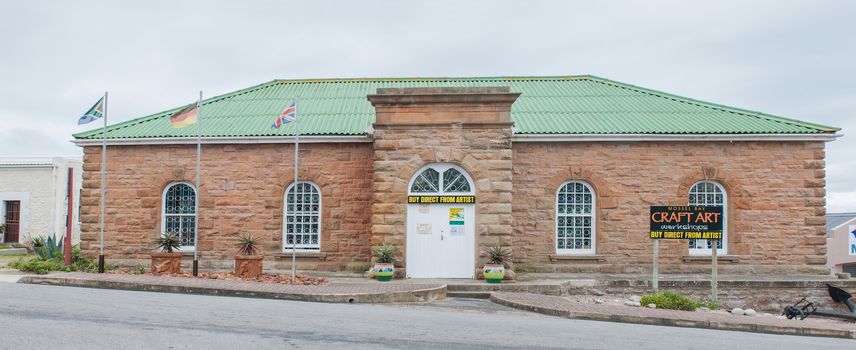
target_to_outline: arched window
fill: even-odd
[[[571,181],[563,184],[559,189],[557,195],[557,212],[556,249],[557,253],[574,254],[595,254],[595,235],[595,208],[596,197],[590,185],[584,182],[576,181]]]
[[[689,206],[718,206],[722,207],[723,217],[723,235],[722,240],[717,241],[717,254],[726,254],[727,250],[727,199],[725,190],[719,183],[712,181],[702,181],[695,184],[690,188],[688,202]],[[699,254],[697,255],[711,254],[711,246],[708,240],[703,239],[693,240],[689,240],[689,250],[690,254]]]
[[[311,182],[298,182],[297,185],[293,184],[287,189],[285,197],[285,209],[283,233],[283,250],[291,250],[293,247],[298,250],[307,250],[316,251],[320,250],[321,204],[321,194],[319,188]]]
[[[410,193],[420,193],[424,194],[431,193],[439,194],[448,193],[473,193],[471,181],[465,173],[459,168],[451,164],[439,163],[432,164],[424,168],[412,181],[410,188]]]
[[[171,232],[178,234],[181,244],[181,250],[188,250],[194,248],[194,243],[196,215],[196,193],[194,187],[188,183],[181,182],[170,184],[165,190],[163,196],[163,205],[162,230],[164,233]]]

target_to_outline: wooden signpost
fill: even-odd
[[[723,225],[724,221],[722,207],[714,206],[650,206],[650,224],[649,237],[654,240],[653,249],[653,273],[652,282],[654,293],[658,293],[658,277],[659,239],[709,239],[712,252],[712,273],[711,290],[713,302],[717,302],[717,246],[716,241],[721,240],[723,235]]]

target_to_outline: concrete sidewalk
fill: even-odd
[[[738,331],[792,335],[832,337],[856,339],[856,323],[825,319],[788,320],[775,317],[751,316],[738,316],[724,313],[654,309],[616,305],[584,304],[573,302],[563,297],[526,293],[492,292],[490,300],[499,304],[539,313],[567,318],[655,325],[686,327]]]
[[[20,283],[144,291],[248,297],[319,302],[358,303],[428,302],[446,297],[446,288],[445,284],[387,283],[368,281],[361,283],[332,283],[318,286],[304,285],[291,285],[250,281],[179,277],[139,275],[101,274],[74,272],[72,273],[54,273],[47,275],[26,275],[20,278]]]

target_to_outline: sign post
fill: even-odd
[[[659,291],[658,290],[659,267],[658,265],[659,253],[659,239],[654,239],[653,246],[653,274],[652,283],[654,292],[656,295]]]
[[[722,207],[714,206],[650,206],[650,226],[649,237],[654,240],[653,282],[654,292],[658,293],[658,261],[659,249],[658,240],[663,239],[707,239],[712,249],[712,273],[711,290],[713,302],[717,302],[717,242],[722,239],[724,222]]]

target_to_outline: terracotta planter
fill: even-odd
[[[238,255],[234,257],[235,261],[235,275],[241,278],[252,279],[257,279],[262,275],[263,267],[263,263],[264,255],[258,255],[246,256]]]
[[[377,281],[389,281],[394,277],[395,271],[394,264],[388,263],[375,263],[372,268],[372,272]]]
[[[483,272],[485,280],[489,283],[501,283],[502,279],[504,278],[506,273],[504,264],[485,264],[483,268]]]
[[[153,275],[166,274],[176,274],[180,273],[181,265],[181,253],[176,252],[170,253],[159,252],[151,254],[151,271]]]

